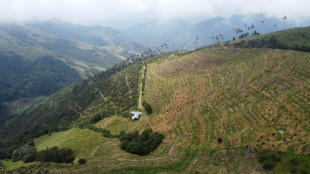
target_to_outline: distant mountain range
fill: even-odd
[[[255,15],[250,17],[240,16],[233,16],[229,18],[218,17],[201,21],[197,23],[192,24],[184,20],[177,19],[167,20],[159,20],[157,19],[135,25],[123,30],[126,33],[138,42],[140,42],[154,46],[160,46],[166,43],[169,50],[184,49],[191,49],[212,44],[217,42],[215,39],[217,34],[218,35],[222,34],[223,38],[220,41],[232,40],[233,37],[238,37],[241,33],[236,33],[234,29],[239,29],[243,31],[243,33],[249,32],[249,34],[255,31],[259,33],[267,33],[289,28],[300,26],[310,25],[310,21],[302,24],[296,24],[294,21],[271,18],[261,15]],[[254,28],[250,28],[253,24]],[[247,30],[249,26],[250,30]]]

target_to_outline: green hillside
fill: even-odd
[[[71,148],[76,151],[76,158],[78,159],[83,157],[87,157],[92,155],[94,149],[101,144],[107,141],[108,139],[104,137],[100,134],[96,132],[92,131],[88,129],[82,129],[74,128],[67,131],[61,132],[57,132],[53,133],[50,135],[45,135],[38,138],[34,140],[36,147],[38,151],[43,150],[44,150],[49,147],[57,146],[61,148]]]
[[[231,45],[242,48],[275,48],[282,49],[295,50],[309,52],[310,50],[310,27],[304,27],[302,28],[296,28],[275,32],[266,34],[258,36],[255,36],[239,40],[228,45]]]
[[[126,35],[119,31],[108,28],[98,27],[88,27],[61,22],[50,22],[48,23],[42,23],[18,25],[8,24],[0,24],[0,103],[10,106],[16,100],[25,98],[30,99],[40,96],[47,96],[74,82],[91,77],[95,74],[110,68],[117,63],[127,59],[131,56],[143,51],[144,47],[137,43],[132,42]]]
[[[4,146],[2,155],[15,145],[25,144],[29,139],[35,138],[35,146],[40,150],[54,145],[74,149],[78,158],[83,157],[88,161],[84,165],[72,164],[41,163],[36,162],[27,167],[12,170],[17,173],[26,172],[48,171],[50,173],[267,173],[269,169],[271,173],[309,173],[310,155],[310,78],[309,74],[310,56],[308,52],[265,48],[247,48],[210,47],[188,52],[174,52],[152,57],[146,60],[136,62],[128,66],[122,66],[91,79],[73,85],[47,98],[39,105],[26,111],[11,121],[5,124],[0,130],[0,141]],[[164,134],[165,140],[156,150],[145,156],[134,155],[121,150],[119,138],[114,137],[106,138],[97,133],[105,129],[116,135],[121,131],[130,132],[136,130],[141,132],[150,126],[154,131]],[[143,111],[141,118],[133,123],[130,118],[122,117],[131,111],[137,109],[141,82],[142,84],[142,99],[151,106],[153,113],[148,115]],[[145,79],[142,79],[144,64],[146,68]]]
[[[18,56],[10,57],[0,56],[0,102],[11,102],[18,99],[23,98],[31,98],[39,96],[46,96],[50,95],[60,89],[74,82],[81,80],[79,74],[61,61],[48,56],[38,59],[34,61],[30,61],[24,60]]]
[[[77,126],[81,126],[96,122],[106,117],[128,111],[130,107],[133,107],[138,99],[138,85],[139,73],[142,66],[141,62],[128,66],[128,62],[124,62],[116,65],[108,71],[102,73],[95,78],[82,81],[67,87],[46,98],[40,103],[31,108],[22,111],[13,119],[4,124],[0,129],[1,135],[0,142],[4,144],[1,148],[9,147],[13,144],[22,144],[33,138],[49,133],[69,128],[74,125]],[[117,72],[123,69],[123,71]]]

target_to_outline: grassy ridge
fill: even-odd
[[[237,47],[246,48],[277,48],[282,49],[297,50],[302,51],[309,52],[310,48],[310,27],[305,27],[301,28],[297,28],[280,31],[272,33],[265,34],[260,36],[255,36],[244,39],[242,39],[232,43],[227,44],[232,45]]]

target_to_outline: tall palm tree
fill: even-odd
[[[284,28],[285,20],[289,19],[286,17],[288,16],[285,16],[282,18],[283,22],[283,30]]]

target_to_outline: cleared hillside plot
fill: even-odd
[[[183,56],[172,56],[163,60],[159,59],[148,65],[145,87],[145,99],[152,107],[156,115],[152,121],[152,128],[163,133],[171,140],[181,145],[186,146],[205,148],[234,148],[238,147],[255,148],[262,147],[267,149],[310,153],[309,145],[310,139],[310,57],[309,53],[291,51],[264,49],[225,49],[208,48]],[[218,138],[224,139],[220,144]]]
[[[49,135],[42,136],[34,140],[35,144],[36,147],[38,151],[43,150],[44,150],[49,147],[57,146],[61,148],[70,148],[74,150],[75,152],[76,159],[75,161],[80,158],[85,157],[91,156],[96,147],[105,142],[109,140],[109,139],[102,136],[101,134],[88,129],[84,129],[74,128],[69,130],[61,132],[56,132]]]
[[[141,117],[140,117],[138,121],[132,121],[131,117],[127,118],[126,118],[119,116],[114,116],[105,118],[95,124],[96,127],[99,128],[108,130],[114,135],[118,135],[120,132],[121,131],[129,132],[137,130],[142,131],[147,128],[150,124],[150,120],[146,114],[144,112]]]

